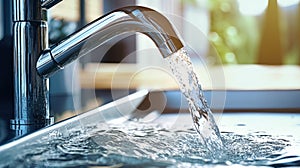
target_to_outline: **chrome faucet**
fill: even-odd
[[[162,15],[151,9],[143,7],[125,7],[112,12],[96,20],[70,36],[66,39],[48,48],[48,34],[46,18],[46,11],[62,0],[14,0],[14,67],[15,113],[15,117],[11,122],[11,126],[19,135],[26,134],[53,123],[54,122],[49,111],[48,77],[64,67],[64,66],[81,57],[98,46],[112,39],[119,39],[138,32],[143,33],[153,40],[164,58],[179,50],[183,46],[170,22]],[[94,43],[85,44],[92,38]]]

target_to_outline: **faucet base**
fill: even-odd
[[[48,125],[46,124],[49,123],[54,123],[54,117],[50,117],[49,119],[45,119],[45,122],[41,122],[39,123],[37,122],[33,122],[29,120],[19,119],[13,119],[10,121],[11,125],[40,125],[40,123],[42,124],[42,123],[46,123],[42,125]]]
[[[51,118],[47,119],[46,120],[39,123],[30,121],[29,120],[19,119],[12,119],[10,122],[10,129],[15,131],[16,132],[16,136],[21,136],[30,133],[46,126],[54,124],[54,117],[49,117]]]

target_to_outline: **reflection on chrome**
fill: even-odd
[[[15,76],[14,78],[15,84],[14,88],[15,94],[15,117],[11,122],[11,127],[15,130],[18,135],[26,134],[50,124],[54,122],[49,111],[48,77],[73,61],[84,55],[78,53],[86,53],[110,40],[117,40],[138,32],[143,33],[153,40],[164,58],[175,52],[183,46],[171,24],[164,16],[151,9],[143,7],[126,7],[112,12],[96,20],[59,43],[48,48],[48,35],[47,24],[45,20],[46,13],[45,11],[59,2],[59,0],[30,1],[24,0],[14,0],[14,72]],[[90,39],[93,43],[85,45]]]

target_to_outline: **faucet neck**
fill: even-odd
[[[183,45],[178,35],[170,22],[161,14],[149,8],[135,6],[133,7],[126,7],[116,10],[101,17],[68,37],[64,40],[54,45],[49,49],[43,52],[38,61],[37,65],[37,69],[40,76],[44,76],[46,78],[50,76],[65,66],[90,52],[99,46],[104,44],[109,41],[118,40],[132,34],[139,32],[149,37],[155,44],[163,57],[167,57],[169,56],[183,47]]]

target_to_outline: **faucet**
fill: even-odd
[[[121,8],[103,16],[68,37],[64,40],[50,47],[48,45],[48,34],[46,18],[47,10],[62,0],[13,0],[13,9],[14,15],[13,19],[14,39],[14,98],[15,103],[14,112],[14,119],[11,120],[11,128],[16,131],[17,136],[27,134],[55,122],[49,111],[49,95],[48,91],[49,83],[48,81],[49,77],[62,68],[97,47],[111,40],[117,40],[138,32],[145,34],[153,41],[159,50],[163,57],[167,57],[184,46],[183,45],[170,22],[161,14],[149,8],[133,6]],[[92,38],[94,42],[86,45],[87,41]]]

